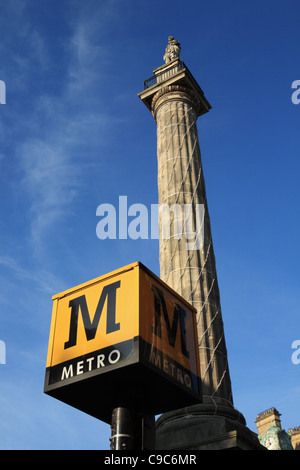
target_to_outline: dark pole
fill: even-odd
[[[111,426],[110,449],[113,450],[155,450],[155,416],[148,413],[143,413],[137,414],[125,407],[116,407],[112,412]]]
[[[135,429],[135,417],[133,413],[128,409],[123,407],[119,407],[114,409],[112,413],[111,427],[110,450],[132,450],[136,448]]]
[[[155,422],[155,416],[149,413],[144,412],[140,417],[139,426],[140,434],[139,445],[139,449],[144,450],[154,450],[155,448],[156,433]]]

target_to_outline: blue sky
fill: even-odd
[[[119,195],[127,195],[128,204],[141,203],[148,207],[157,201],[156,126],[152,116],[137,96],[153,70],[163,64],[163,56],[169,34],[182,42],[181,57],[197,80],[212,106],[211,111],[197,120],[212,228],[235,407],[244,414],[250,429],[257,430],[254,421],[258,413],[274,405],[282,415],[282,425],[286,430],[299,424],[300,365],[292,362],[292,342],[300,339],[299,304],[299,186],[300,106],[292,103],[292,82],[300,79],[299,52],[299,26],[300,6],[298,0],[204,1],[85,0],[1,0],[0,80],[6,83],[6,105],[0,105],[0,169],[1,187],[0,210],[0,340],[6,344],[6,364],[0,364],[0,449],[109,449],[110,427],[42,393],[52,307],[52,295],[138,260],[159,275],[158,240],[101,240],[96,236],[97,206],[106,202],[118,206]]]

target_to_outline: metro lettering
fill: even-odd
[[[73,377],[73,365],[71,364],[67,370],[67,367],[66,366],[63,368],[61,380],[68,379],[66,378]]]
[[[120,329],[120,323],[115,323],[116,307],[116,290],[120,287],[121,281],[117,281],[103,288],[94,316],[93,320],[91,321],[85,295],[83,295],[74,299],[70,300],[69,305],[71,312],[69,336],[69,340],[64,345],[64,349],[66,349],[75,346],[77,342],[77,333],[79,309],[80,309],[84,326],[87,341],[94,339],[97,331],[98,326],[103,309],[106,298],[107,298],[107,320],[106,335]]]
[[[61,373],[61,380],[63,380],[97,369],[108,366],[109,365],[113,365],[118,362],[121,358],[121,352],[117,349],[113,349],[106,357],[105,354],[99,354],[95,356],[74,362],[66,366],[63,366]]]
[[[157,336],[161,338],[161,309],[162,311],[166,326],[169,344],[173,347],[175,346],[178,325],[178,321],[180,326],[180,330],[181,348],[182,354],[189,358],[189,352],[187,351],[186,340],[186,336],[185,323],[186,313],[184,309],[176,303],[174,310],[172,325],[170,323],[166,305],[163,292],[156,286],[152,283],[152,290],[154,293],[155,321],[155,325],[153,328],[153,333]]]
[[[152,364],[161,369],[167,374],[182,384],[189,388],[192,388],[192,381],[189,375],[185,371],[181,369],[179,365],[178,365],[170,359],[163,356],[162,352],[152,349],[150,355],[149,359]]]

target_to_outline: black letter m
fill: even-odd
[[[106,298],[107,296],[107,323],[106,334],[116,331],[120,329],[120,323],[115,323],[116,305],[116,289],[120,287],[120,280],[103,288],[93,320],[91,321],[86,301],[85,295],[75,298],[69,302],[69,307],[71,307],[71,316],[70,323],[69,340],[64,345],[64,349],[72,347],[76,345],[77,339],[78,317],[80,308],[84,325],[86,337],[88,341],[94,339],[96,334],[97,329]]]
[[[189,358],[189,352],[187,351],[186,340],[185,320],[186,314],[185,310],[181,307],[175,303],[173,321],[171,326],[170,322],[164,297],[163,292],[158,288],[152,284],[152,289],[154,293],[155,319],[155,325],[153,328],[153,332],[156,336],[161,337],[161,309],[162,311],[166,326],[169,344],[173,347],[175,346],[177,330],[179,320],[180,326],[181,350],[183,355]]]

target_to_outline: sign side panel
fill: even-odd
[[[175,295],[154,277],[147,272],[142,271],[141,280],[142,287],[141,294],[141,319],[142,325],[141,332],[141,336],[143,340],[161,354],[195,376],[199,377],[198,346],[196,331],[195,312],[193,307],[189,308],[186,301],[182,302],[180,295]],[[149,363],[153,363],[149,356]]]
[[[199,376],[191,371],[190,369],[186,369],[183,365],[179,363],[152,345],[141,339],[140,340],[140,347],[141,359],[146,366],[171,382],[177,387],[179,387],[190,394],[196,397],[200,400],[201,396],[201,385]]]
[[[48,347],[47,358],[46,367],[50,367],[52,362],[53,349],[55,332],[56,322],[57,313],[58,301],[56,298],[53,302],[52,314],[51,321],[50,332],[49,336]]]

